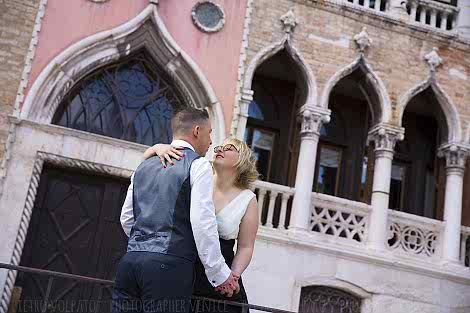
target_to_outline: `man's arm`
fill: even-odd
[[[132,174],[131,178],[131,182],[129,186],[123,206],[121,212],[120,220],[122,227],[124,231],[129,238],[131,230],[131,229],[134,224],[133,205],[133,182],[134,174]]]
[[[204,266],[207,278],[214,287],[221,285],[230,277],[231,271],[225,262],[225,260],[221,253],[220,245],[214,206],[213,201],[213,173],[209,162],[204,158],[200,158],[192,162],[190,174],[192,187],[191,192],[191,197],[190,218],[194,237],[200,260]]]

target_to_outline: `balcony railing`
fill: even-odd
[[[414,24],[444,31],[451,31],[455,29],[459,12],[459,8],[451,4],[443,3],[448,1],[443,1],[439,2],[434,0],[406,0],[406,10],[409,15],[409,22]],[[364,9],[382,13],[385,14],[392,14],[390,11],[390,5],[392,0],[341,0],[345,3]]]
[[[286,229],[288,228],[290,213],[294,192],[294,188],[262,181],[256,181],[252,188],[257,195],[258,204],[258,208],[260,216],[260,225],[264,225],[265,227],[272,228]]]
[[[388,244],[390,249],[395,253],[421,257],[436,257],[440,256],[441,246],[441,236],[443,229],[443,222],[436,220],[397,211],[389,210],[389,229]]]
[[[339,240],[346,241],[350,243],[365,243],[367,236],[367,231],[369,222],[369,218],[371,210],[371,206],[363,203],[352,201],[318,193],[312,193],[312,205],[310,227],[311,231],[331,236]]]
[[[85,284],[89,288],[93,285],[98,285],[106,288],[110,288],[114,285],[114,281],[95,278],[84,276],[65,273],[47,270],[13,265],[10,264],[0,263],[0,269],[12,270],[16,272],[21,272],[28,275],[37,275],[47,278],[47,282],[46,291],[42,299],[36,299],[40,301],[28,301],[28,308],[29,310],[38,308],[33,312],[55,312],[55,305],[60,303],[61,311],[67,310],[67,312],[77,312],[78,307],[73,308],[76,310],[71,311],[72,308],[63,301],[51,300],[51,293],[54,289],[54,282],[57,280],[69,280],[74,282],[76,287],[80,284]],[[228,305],[241,307],[243,312],[248,312],[249,309],[266,312],[279,313],[293,313],[293,312],[262,306],[229,301],[225,301],[193,296],[195,307],[195,313],[200,312],[200,308],[199,301],[204,300],[224,305]],[[92,311],[97,312],[110,312],[111,299],[102,298],[102,292],[100,292],[98,298],[93,301],[93,307]],[[74,299],[70,299],[70,305],[92,305],[91,300]],[[10,308],[18,304],[20,296],[10,300]],[[34,304],[34,308],[29,307]],[[91,309],[83,307],[82,309]],[[12,311],[16,311],[15,307]]]
[[[370,223],[370,217],[373,209],[371,205],[366,204],[319,193],[312,193],[312,197],[309,230],[312,235],[311,240],[329,244],[346,246],[369,251],[366,247]],[[418,261],[430,262],[439,266],[442,254],[443,236],[445,222],[393,210],[388,210],[388,236],[386,245],[391,253],[401,259],[412,259]],[[284,232],[288,228],[295,188],[288,187],[266,182],[258,181],[254,184],[253,189],[257,195],[260,212],[260,225],[276,231]],[[468,267],[470,266],[470,227],[462,227],[461,263]]]
[[[389,10],[389,1],[391,0],[344,0],[354,5],[373,10],[381,12],[384,12]]]
[[[440,29],[445,31],[452,30],[456,27],[456,23],[459,10],[457,7],[450,5],[431,0],[408,0],[408,9],[410,16],[410,21],[415,22],[434,28]]]

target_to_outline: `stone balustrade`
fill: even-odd
[[[367,244],[373,207],[367,204],[318,193],[312,193],[309,226],[305,234],[305,239],[319,244],[332,245],[339,247],[347,247],[370,254],[370,248]],[[392,210],[388,210],[388,234],[385,245],[388,251],[384,255],[392,255],[399,259],[430,262],[439,267],[443,259],[443,237],[445,226],[444,222],[407,213]],[[252,186],[252,190],[256,193],[260,215],[260,225],[263,231],[268,231],[275,238],[277,233],[280,237],[289,236],[288,231],[293,199],[295,192],[294,188],[257,180]],[[462,227],[461,241],[460,264],[470,268],[470,227]]]
[[[263,181],[257,181],[252,185],[252,190],[257,194],[258,206],[260,221],[260,225],[271,228],[287,229],[289,222],[287,213],[290,212],[294,192],[294,188]]]
[[[418,23],[427,26],[445,31],[450,31],[455,29],[459,10],[459,8],[451,5],[431,0],[408,0],[408,5],[410,17],[410,22]]]
[[[312,207],[310,225],[309,230],[315,232],[336,238],[340,240],[359,243],[365,243],[367,234],[371,206],[363,203],[352,201],[318,193],[312,193]]]
[[[436,220],[419,216],[397,211],[389,210],[389,227],[388,246],[394,253],[403,254],[420,257],[440,257],[441,245],[442,240],[443,222]]]

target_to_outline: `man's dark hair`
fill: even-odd
[[[195,125],[199,123],[206,122],[209,118],[208,112],[206,110],[190,107],[186,107],[178,110],[174,112],[171,122],[173,136],[178,135],[184,135],[188,133]]]

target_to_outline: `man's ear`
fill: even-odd
[[[200,130],[200,126],[198,125],[196,125],[193,129],[193,136],[197,138],[199,135]]]

